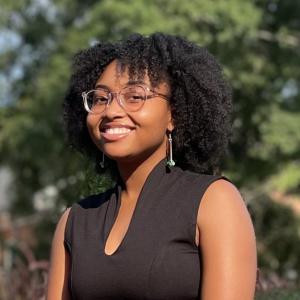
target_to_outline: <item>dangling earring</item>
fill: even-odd
[[[171,132],[169,133],[168,134],[168,143],[169,147],[168,152],[168,157],[167,164],[170,168],[171,167],[175,166],[175,161],[173,159],[172,138]]]
[[[105,156],[103,151],[102,153],[102,161],[100,161],[100,165],[102,169],[104,168]]]

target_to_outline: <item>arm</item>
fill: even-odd
[[[197,221],[200,234],[200,247],[203,259],[203,267],[201,295],[202,300],[254,300],[256,277],[257,263],[255,233],[249,213],[239,192],[233,184],[223,179],[221,179],[212,183],[206,191],[201,201],[199,208]]]
[[[70,296],[68,290],[68,279],[70,263],[70,258],[68,253],[65,249],[64,244],[64,236],[65,228],[70,208],[68,208],[63,214],[60,219],[57,225],[52,243],[50,266],[48,281],[47,293],[46,300],[69,300]]]

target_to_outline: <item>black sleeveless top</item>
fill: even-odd
[[[198,206],[205,191],[212,182],[221,178],[230,181],[226,177],[219,175],[212,175],[198,174],[175,167],[170,169],[166,167],[166,159],[163,159],[152,169],[145,182],[138,199],[127,232],[118,249],[111,255],[105,255],[104,250],[105,242],[117,216],[120,205],[120,198],[122,187],[119,181],[114,187],[101,194],[90,196],[74,204],[70,211],[65,230],[65,245],[71,256],[71,268],[69,282],[69,288],[73,299],[87,300],[114,299],[144,299],[159,300],[164,299],[200,300],[201,260],[201,252],[195,243]]]

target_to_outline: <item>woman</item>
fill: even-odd
[[[76,203],[63,214],[58,224],[53,240],[47,299],[153,299],[251,300],[254,296],[256,273],[256,250],[254,230],[248,211],[238,190],[226,177],[219,175],[219,160],[225,152],[230,134],[230,122],[231,102],[230,91],[224,80],[218,63],[206,50],[182,38],[159,33],[147,37],[136,34],[116,43],[101,43],[81,52],[75,57],[69,91],[65,99],[64,109],[67,132],[72,145],[95,160],[99,172],[109,171],[116,183],[114,187],[101,194],[90,196]]]

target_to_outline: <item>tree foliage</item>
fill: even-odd
[[[98,40],[117,40],[133,32],[147,34],[158,31],[181,35],[206,47],[216,56],[224,67],[224,71],[233,87],[234,105],[233,133],[228,158],[224,162],[224,171],[248,197],[247,191],[255,189],[266,195],[277,189],[285,193],[299,193],[300,171],[300,112],[299,89],[300,73],[299,30],[300,0],[267,0],[245,1],[237,0],[217,1],[117,0],[85,0],[29,0],[7,1],[1,0],[0,55],[0,85],[3,89],[0,111],[0,164],[9,166],[14,172],[12,212],[23,215],[35,212],[38,192],[44,191],[50,186],[55,187],[57,193],[50,199],[54,203],[51,212],[59,211],[63,206],[78,200],[81,195],[100,190],[110,183],[104,178],[99,178],[94,174],[90,163],[65,145],[62,124],[62,101],[69,78],[70,61],[73,54]],[[270,251],[284,256],[279,265],[273,265],[267,254],[263,259],[265,266],[282,271],[287,264],[284,259],[287,250],[272,244]],[[259,217],[259,209],[270,217],[273,213],[269,203],[263,206],[258,197],[251,199],[253,213]],[[272,227],[272,231],[259,235],[261,239],[277,230]],[[295,230],[288,239],[300,239]],[[293,244],[293,251],[300,250]],[[293,258],[300,265],[299,258]]]

